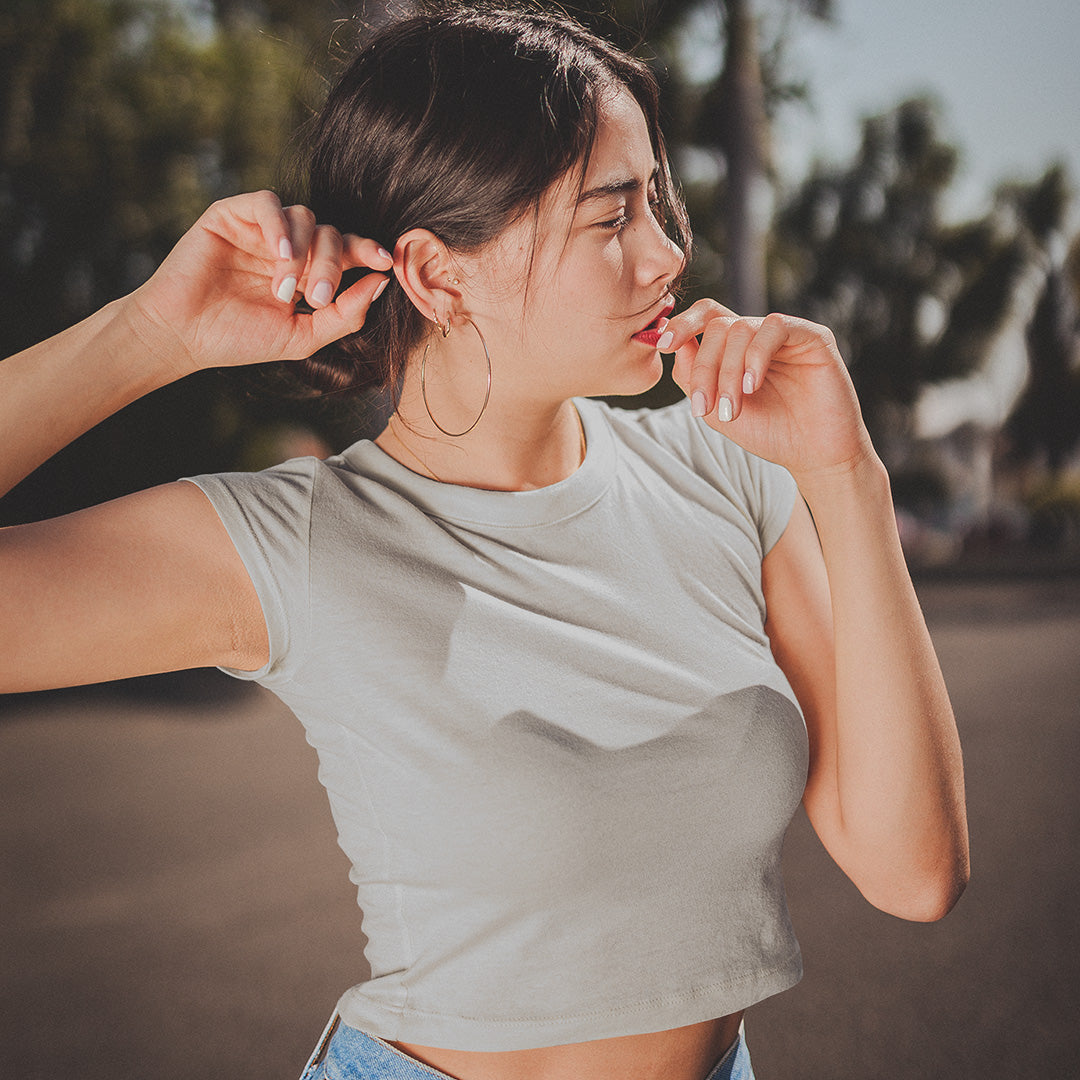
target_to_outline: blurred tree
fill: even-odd
[[[774,204],[774,182],[770,128],[776,109],[784,102],[805,96],[806,87],[787,77],[786,45],[797,17],[832,20],[831,0],[669,0],[580,0],[565,5],[567,9],[630,49],[646,40],[665,76],[663,83],[669,141],[692,175],[709,159],[712,165],[688,192],[696,237],[701,239],[698,279],[704,292],[720,295],[731,308],[749,314],[764,314],[768,309],[766,266]],[[688,75],[694,66],[711,72],[701,84]]]
[[[961,284],[957,267],[941,252],[940,200],[953,174],[957,152],[939,139],[937,110],[931,102],[922,99],[907,101],[891,112],[864,121],[861,147],[849,167],[826,169],[819,166],[794,193],[777,218],[772,283],[775,305],[831,326],[848,360],[871,433],[886,452],[897,425],[896,404],[911,406],[923,381],[935,373],[927,369],[928,347],[944,326],[952,296]]]
[[[1054,165],[1038,183],[1027,189],[1014,187],[1005,191],[1020,208],[1022,220],[1046,269],[1045,283],[1026,333],[1031,372],[1025,391],[1006,427],[1013,455],[1021,460],[1039,460],[1055,478],[1080,442],[1080,310],[1075,283],[1069,280],[1069,250],[1065,234],[1070,198],[1064,167]],[[1080,253],[1080,237],[1073,244],[1073,253]]]
[[[725,162],[725,181],[714,194],[713,218],[722,226],[724,258],[724,299],[733,309],[746,314],[765,314],[768,309],[767,280],[767,256],[774,209],[773,187],[775,182],[769,121],[777,102],[792,97],[793,88],[779,77],[780,58],[787,29],[775,36],[765,56],[762,52],[760,18],[751,0],[721,0],[719,5],[724,27],[724,57],[720,75],[705,94],[695,128],[695,143],[718,150]],[[788,8],[826,21],[832,16],[829,0],[789,0]]]
[[[723,154],[726,165],[726,182],[721,200],[727,267],[725,298],[732,309],[750,315],[767,314],[766,273],[767,238],[772,216],[771,150],[756,16],[750,0],[724,0],[723,9],[725,28],[725,52],[722,73],[707,97],[697,125],[700,143],[716,146]]]
[[[789,79],[786,46],[799,16],[830,22],[833,12],[830,0],[776,0],[768,5],[748,0],[715,0],[697,6],[698,20],[709,14],[719,20],[722,60],[718,76],[688,100],[686,142],[699,153],[713,155],[723,164],[705,197],[698,196],[697,218],[702,235],[715,254],[723,302],[745,314],[764,314],[769,308],[767,265],[775,205],[774,192],[776,178],[772,156],[771,121],[782,103],[806,97],[806,87]]]
[[[847,167],[816,168],[771,222],[773,182],[768,129],[778,107],[807,93],[791,76],[785,48],[801,18],[829,19],[829,0],[573,0],[564,8],[653,63],[661,77],[664,123],[695,227],[695,264],[689,299],[710,293],[747,312],[775,305],[832,325],[849,361],[872,430],[886,457],[902,462],[912,424],[937,402],[967,407],[978,398],[970,381],[1021,332],[1031,353],[1032,378],[1009,430],[1018,452],[1060,464],[1076,445],[1075,301],[1080,282],[1080,254],[1064,262],[1062,228],[1068,193],[1062,175],[1002,190],[995,214],[953,229],[940,224],[940,203],[953,175],[957,152],[940,138],[936,106],[918,99],[865,122],[860,151]],[[273,185],[289,135],[323,97],[325,72],[351,50],[355,28],[412,6],[412,0],[36,0],[7,0],[0,14],[0,283],[9,301],[0,332],[0,356],[54,332],[143,280],[183,230],[211,199],[239,190]],[[7,521],[71,508],[201,468],[267,463],[250,456],[255,436],[300,411],[331,445],[357,435],[354,419],[313,418],[309,405],[240,398],[210,373],[153,395],[76,444],[3,502]],[[657,405],[680,395],[669,381],[641,401]],[[1007,395],[1019,393],[1013,367]]]
[[[694,262],[686,286],[687,300],[717,296],[734,309],[749,313],[767,311],[766,275],[775,179],[771,157],[769,129],[777,109],[787,102],[806,98],[806,87],[789,77],[786,47],[798,18],[831,19],[832,4],[824,0],[710,0],[570,0],[562,6],[583,22],[651,62],[660,79],[663,123],[675,170],[681,180],[694,230]],[[682,393],[667,376],[650,392],[620,404],[657,406],[678,399]]]
[[[985,534],[997,509],[1000,432],[1006,428],[1017,457],[1061,469],[1080,440],[1077,311],[1067,272],[1065,228],[1071,199],[1063,169],[1054,166],[1036,183],[1003,185],[989,215],[953,228],[943,225],[939,208],[956,162],[956,151],[940,139],[936,107],[926,100],[913,100],[864,123],[862,146],[847,167],[817,170],[796,190],[777,220],[772,282],[777,305],[833,327],[847,359],[875,442],[890,468],[899,502],[922,515],[932,503],[940,523]]]
[[[7,299],[6,316],[0,324],[0,357],[64,328],[145,279],[183,231],[212,200],[234,191],[272,185],[284,142],[321,90],[311,77],[311,43],[282,20],[266,32],[235,5],[227,12],[177,0],[9,0],[0,14],[0,287]],[[231,436],[205,387],[215,379],[205,374],[159,392],[108,422],[56,458],[3,501],[4,521],[64,511],[219,461],[221,446]],[[325,38],[336,6],[328,1],[304,5],[300,25]],[[288,4],[265,5],[284,12]]]
[[[5,353],[82,315],[141,280],[209,201],[239,189],[268,185],[273,180],[281,150],[318,88],[313,86],[308,56],[312,42],[276,23],[267,30],[239,13],[239,3],[222,4],[221,23],[199,18],[199,7],[160,0],[42,0],[16,3],[0,20],[0,281],[20,318],[0,326]],[[334,4],[304,4],[302,25],[319,23],[319,35],[327,35]]]
[[[985,249],[967,274],[967,283],[953,304],[947,328],[929,355],[928,370],[939,378],[922,387],[911,414],[915,438],[928,441],[953,474],[952,486],[958,518],[974,539],[994,536],[1001,512],[999,490],[1002,478],[1009,479],[1017,462],[1033,463],[1036,477],[1059,473],[1080,438],[1080,388],[1076,309],[1065,275],[1065,228],[1071,198],[1063,168],[1052,167],[1035,183],[1003,185],[999,190],[995,207],[985,220],[967,229],[969,254],[971,237],[978,237]],[[1011,485],[1021,496],[1031,489],[1031,472]],[[956,375],[958,357],[967,365],[967,373]],[[945,247],[955,249],[955,237],[949,236]],[[1009,454],[1002,456],[1003,430]]]

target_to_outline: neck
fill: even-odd
[[[546,487],[568,478],[583,463],[585,439],[579,416],[571,401],[564,401],[541,408],[498,401],[494,390],[489,405],[474,428],[458,438],[442,433],[429,416],[418,387],[410,385],[408,378],[397,410],[375,442],[385,452],[411,470],[446,483],[491,490],[522,491]],[[464,429],[474,419],[484,396],[480,393],[471,416],[455,429],[437,412],[438,421],[451,431]],[[458,424],[458,418],[452,415],[447,418]]]

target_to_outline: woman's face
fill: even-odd
[[[634,338],[674,306],[667,289],[683,265],[683,254],[665,233],[654,213],[656,163],[644,115],[630,92],[620,89],[611,93],[601,108],[599,131],[582,185],[580,170],[573,171],[544,196],[536,223],[530,213],[462,267],[476,285],[474,314],[490,345],[497,380],[512,379],[515,389],[535,401],[557,402],[573,396],[641,393],[655,383],[663,371],[654,338]]]

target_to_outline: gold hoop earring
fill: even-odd
[[[426,393],[426,360],[430,346],[430,339],[427,344],[422,359],[420,376],[422,397],[428,417],[439,431],[452,438],[459,438],[471,432],[477,425],[484,414],[489,402],[492,383],[492,368],[490,356],[486,342],[480,330],[472,320],[468,319],[479,337],[484,352],[487,368],[487,382],[485,396],[480,412],[472,423],[464,430],[457,432],[452,432],[443,427],[433,416]]]
[[[432,320],[440,330],[444,339],[448,337],[451,331],[451,322],[448,314],[445,326],[440,324],[437,313],[433,309]]]

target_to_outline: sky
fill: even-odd
[[[814,157],[841,162],[849,160],[859,142],[859,118],[887,110],[905,97],[929,91],[942,105],[943,135],[961,150],[960,166],[944,208],[948,217],[960,220],[986,210],[992,190],[1000,180],[1036,180],[1054,160],[1065,160],[1075,189],[1080,187],[1080,0],[836,0],[836,25],[820,28],[803,19],[797,23],[790,54],[796,73],[810,83],[812,107],[788,106],[775,132],[780,169],[789,176],[799,177]]]

